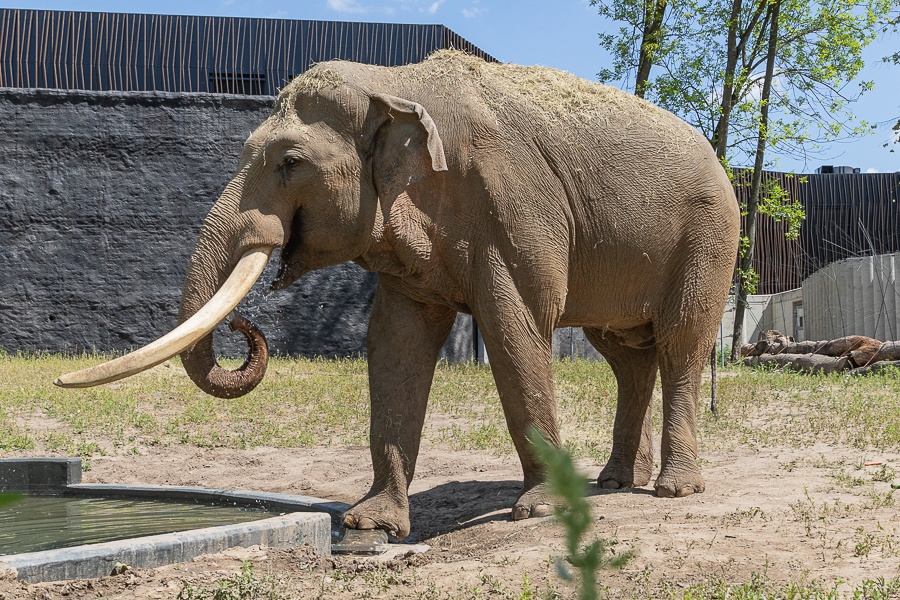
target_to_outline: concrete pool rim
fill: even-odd
[[[171,486],[81,483],[82,464],[79,458],[0,458],[0,491],[33,495],[78,496],[202,501],[264,508],[285,514],[249,522],[44,551],[0,556],[0,572],[14,569],[17,579],[33,583],[70,579],[93,578],[110,575],[119,564],[137,568],[152,568],[193,559],[200,555],[220,552],[229,548],[259,545],[274,547],[313,546],[321,555],[330,555],[332,543],[331,523],[350,506],[344,503],[307,496],[266,492],[185,486]]]

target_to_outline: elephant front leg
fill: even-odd
[[[365,497],[343,515],[343,525],[358,529],[382,529],[398,539],[406,538],[410,530],[408,489],[414,474],[429,393],[439,352],[453,325],[457,313],[449,308],[423,305],[379,285],[369,326],[368,359],[371,410],[370,445],[374,474],[372,487]]]

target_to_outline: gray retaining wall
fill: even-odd
[[[183,275],[203,218],[235,170],[245,137],[269,114],[273,98],[206,94],[5,89],[0,89],[0,260],[0,348],[9,351],[122,351],[145,344],[175,326]],[[365,354],[367,321],[378,277],[350,263],[311,273],[285,291],[267,296],[263,292],[275,273],[272,266],[243,304],[246,313],[262,327],[273,351],[290,355],[335,357]],[[461,317],[444,353],[453,360],[472,357],[470,317]],[[222,334],[218,347],[227,355],[243,353],[241,340]]]

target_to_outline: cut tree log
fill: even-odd
[[[771,365],[776,365],[802,372],[815,373],[831,373],[850,369],[852,365],[848,356],[834,357],[817,354],[780,354],[776,355],[765,354],[757,357],[749,357],[744,359],[744,364],[748,366]]]
[[[866,336],[853,335],[839,338],[829,341],[814,353],[817,354],[836,357],[850,355],[851,352],[858,349],[869,349],[874,347],[873,354],[880,346],[882,342]]]
[[[854,361],[860,367],[883,361],[896,361],[900,360],[900,342],[896,341],[888,341],[883,343],[872,353],[867,355],[860,351],[856,351],[851,355]],[[858,358],[855,354],[858,353]]]
[[[900,360],[893,361],[885,361],[873,363],[867,366],[851,369],[848,373],[853,376],[864,376],[881,372],[890,368],[900,368]]]
[[[872,372],[878,372],[882,368],[861,370],[864,367],[874,367],[878,364],[884,363],[889,366],[896,362],[900,366],[900,341],[883,342],[866,336],[858,335],[846,336],[832,340],[795,342],[789,337],[776,330],[762,332],[757,343],[743,345],[741,351],[745,365],[752,366],[765,365],[777,365],[803,372],[822,372],[829,373],[853,368],[855,375],[863,375]]]

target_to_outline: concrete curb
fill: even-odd
[[[58,495],[64,493],[69,485],[81,483],[82,466],[80,458],[54,458],[20,458],[0,459],[0,492],[22,493],[32,495]]]
[[[203,501],[265,508],[271,511],[283,511],[287,514],[250,522],[37,552],[0,556],[0,572],[13,569],[18,579],[34,583],[79,578],[94,578],[110,575],[119,563],[138,568],[152,568],[193,559],[204,554],[220,552],[229,548],[262,545],[273,547],[313,546],[321,555],[331,555],[332,539],[331,523],[349,508],[349,504],[301,495],[183,486],[122,485],[114,484],[81,484],[81,459],[41,459],[0,459],[0,490],[42,495],[89,496]]]
[[[153,568],[178,562],[188,561],[204,554],[220,552],[229,548],[262,545],[273,547],[288,547],[310,545],[323,555],[330,555],[331,539],[330,516],[322,513],[292,513],[285,515],[241,524],[216,527],[38,552],[0,557],[0,571],[14,569],[18,579],[33,583],[81,578],[94,578],[111,575],[118,563],[138,568]]]

